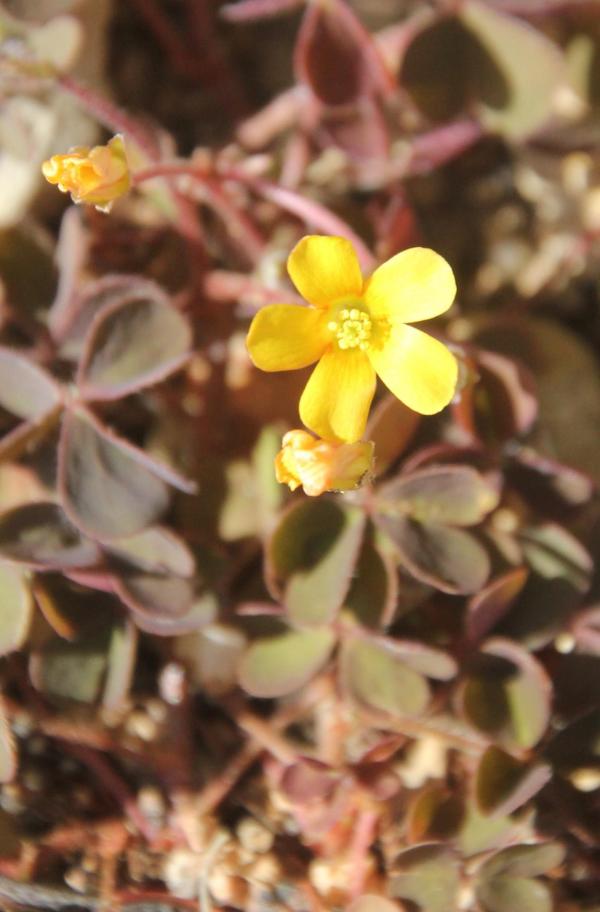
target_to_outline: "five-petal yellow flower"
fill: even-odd
[[[254,317],[246,341],[253,364],[265,371],[293,370],[318,362],[300,399],[300,416],[305,425],[324,439],[356,442],[363,435],[378,375],[403,404],[424,415],[437,413],[449,403],[455,392],[459,367],[453,354],[438,340],[408,324],[436,317],[449,309],[457,291],[451,266],[439,255],[427,248],[410,248],[394,256],[364,281],[352,243],[341,237],[309,236],[301,239],[288,258],[288,271],[293,282],[310,307],[282,304],[266,306]]]

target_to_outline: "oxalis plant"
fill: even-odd
[[[200,85],[217,106],[211,117],[227,138],[198,146],[180,127],[157,127],[156,111],[126,110],[73,74],[86,25],[77,11],[0,9],[1,65],[7,103],[75,105],[107,133],[96,145],[70,145],[57,134],[42,154],[27,150],[46,183],[29,216],[0,237],[0,597],[1,702],[0,729],[0,896],[8,909],[77,908],[158,912],[174,909],[328,912],[599,912],[600,613],[596,575],[600,390],[597,361],[585,337],[598,341],[598,177],[591,152],[597,142],[599,19],[595,3],[461,1],[407,4],[391,13],[337,0],[245,0],[217,6],[194,0],[177,5],[138,1],[110,14],[146,62],[181,94]],[[256,98],[245,82],[244,33],[270,56],[269,21],[274,16],[293,62],[292,84]]]

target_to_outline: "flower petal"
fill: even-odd
[[[366,355],[361,350],[343,351],[332,349],[325,353],[314,370],[301,397],[299,409],[301,418],[305,425],[321,437],[330,440],[335,439],[351,443],[359,440],[364,431],[376,384],[375,373]]]
[[[283,304],[265,306],[256,315],[251,323],[246,342],[251,359],[256,366],[265,371],[291,370],[305,367],[317,361],[331,340],[331,334],[326,325],[326,314],[314,308]]]
[[[402,251],[380,266],[366,282],[363,297],[373,317],[387,316],[390,320],[407,323],[433,318],[447,311],[452,304],[456,293],[456,285],[452,269],[442,256],[429,249],[417,247]]]
[[[359,263],[352,244],[343,237],[314,235],[302,238],[292,251],[288,259],[287,266],[290,277],[303,298],[318,307],[325,307],[333,301],[344,298],[355,298],[361,295],[363,282]]]
[[[429,335],[411,326],[399,324],[392,326],[384,343],[379,347],[370,347],[369,358],[378,375],[399,400],[416,412],[427,415],[439,412],[449,403],[455,393],[458,371],[457,359],[443,344]]]

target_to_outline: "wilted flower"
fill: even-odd
[[[266,371],[293,370],[318,362],[300,399],[300,415],[305,425],[322,437],[353,443],[362,437],[376,385],[376,373],[401,401],[420,414],[435,414],[447,405],[455,392],[458,371],[456,359],[442,343],[408,324],[444,314],[454,300],[456,286],[451,268],[440,255],[424,247],[402,251],[378,268],[369,279],[364,280],[352,244],[342,237],[307,236],[298,243],[288,259],[288,273],[310,307],[280,304],[266,306],[255,316],[246,343],[254,365]]]
[[[329,441],[316,438],[302,429],[289,431],[283,438],[282,447],[275,460],[275,469],[277,480],[288,485],[292,491],[301,486],[308,496],[317,496],[329,490],[343,491],[355,489],[372,466],[374,446],[372,442],[360,442],[349,444]]]
[[[97,146],[91,149],[87,147],[75,147],[65,154],[54,155],[42,164],[42,173],[49,182],[58,186],[59,190],[70,193],[73,202],[91,204],[101,211],[109,211],[114,200],[128,191],[131,184],[130,172],[123,137],[117,134],[105,146]]]

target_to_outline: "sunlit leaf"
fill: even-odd
[[[27,636],[32,616],[33,600],[30,588],[23,571],[19,568],[5,563],[0,563],[0,655],[4,655],[21,648]]]
[[[424,912],[456,912],[459,884],[459,873],[457,860],[452,851],[445,846],[436,844],[425,844],[402,851],[395,861],[390,886],[390,892],[392,896],[412,901]]]
[[[300,631],[289,630],[274,636],[254,641],[249,647],[241,661],[238,674],[240,686],[251,695],[259,697],[280,697],[293,692],[309,681],[326,663],[335,642],[335,636],[328,628]]]
[[[318,626],[333,619],[341,606],[349,588],[361,544],[365,520],[363,512],[353,508],[343,508],[328,499],[299,502],[283,515],[268,544],[266,554],[266,574],[276,598],[280,592],[290,621],[301,626]]]
[[[59,387],[45,371],[24,355],[19,354],[11,349],[0,347],[0,405],[14,416],[27,420],[39,419],[43,415],[53,410],[61,402],[61,393]]]
[[[393,715],[416,715],[422,712],[429,702],[430,692],[428,684],[423,675],[413,669],[398,656],[381,644],[364,640],[354,639],[344,644],[340,669],[341,679],[347,693],[361,705],[369,709]]]
[[[477,525],[499,502],[499,490],[475,470],[469,467],[448,465],[431,467],[405,475],[401,475],[381,487],[378,492],[377,507],[382,514],[392,516],[399,515],[409,517],[420,522],[459,526]]]

